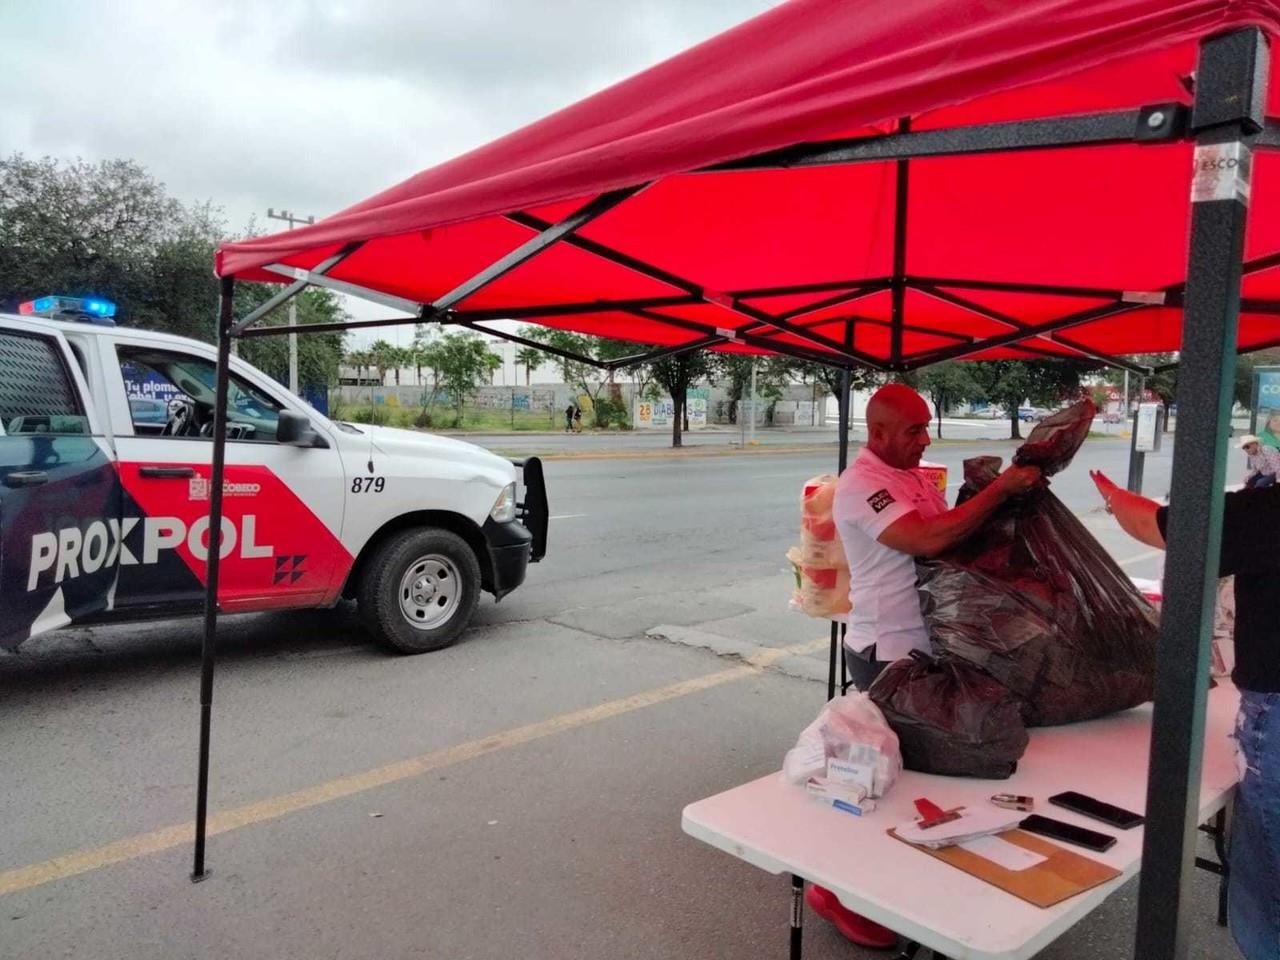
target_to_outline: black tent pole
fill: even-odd
[[[1145,960],[1184,960],[1189,955],[1186,918],[1199,809],[1209,642],[1221,535],[1226,446],[1232,395],[1252,138],[1262,128],[1268,69],[1268,49],[1261,29],[1251,28],[1202,40],[1191,123],[1196,135],[1190,242],[1183,323],[1182,360],[1177,392],[1179,420],[1174,452],[1163,607],[1158,652],[1135,955]]]
[[[195,829],[194,862],[191,878],[194,883],[206,879],[205,852],[210,750],[212,690],[216,651],[217,595],[220,554],[226,436],[226,414],[235,282],[233,278],[222,278],[219,303],[217,359],[214,400],[212,461],[209,494],[208,550],[201,669],[199,762]]]
[[[841,370],[838,403],[838,474],[842,474],[846,468],[848,455],[848,439],[851,399],[850,394],[851,374],[849,366],[843,366]],[[836,669],[840,643],[839,625],[833,620],[830,625],[830,645],[827,700],[833,699],[836,693]]]
[[[846,364],[841,370],[838,404],[838,475],[842,475],[847,467],[848,463],[849,431],[851,419],[851,368]],[[837,690],[836,667],[838,658],[841,666],[840,691],[844,693],[844,662],[841,648],[843,633],[839,624],[832,620],[830,628],[830,646],[827,700],[833,699]],[[854,333],[854,321],[845,320],[844,345],[852,349]]]
[[[891,368],[896,368],[903,362],[903,338],[905,318],[906,264],[909,191],[909,160],[904,158],[897,161],[895,187],[895,212],[893,246],[893,272],[891,286],[892,291],[890,364]],[[904,117],[898,123],[898,134],[910,133],[910,118]]]

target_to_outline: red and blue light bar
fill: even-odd
[[[116,303],[100,298],[82,298],[59,296],[46,296],[19,304],[18,312],[23,315],[60,319],[70,318],[77,319],[83,317],[93,322],[102,321],[109,321],[116,315]]]

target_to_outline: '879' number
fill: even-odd
[[[384,491],[385,485],[385,477],[354,477],[352,483],[351,492],[356,493],[380,493]]]

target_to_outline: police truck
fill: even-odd
[[[202,608],[206,571],[216,357],[215,347],[190,338],[114,325],[114,304],[93,298],[45,297],[20,305],[18,314],[0,314],[0,647],[14,649],[31,637],[69,624],[179,616]],[[330,607],[351,598],[370,631],[399,652],[423,652],[450,645],[467,629],[482,591],[500,598],[523,583],[528,565],[545,555],[548,514],[541,462],[534,457],[517,464],[464,441],[412,431],[331,421],[264,373],[233,356],[226,409],[226,449],[218,604],[224,613]]]

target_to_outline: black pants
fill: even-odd
[[[844,653],[848,674],[854,688],[860,691],[866,691],[879,674],[888,666],[890,662],[875,659],[875,645],[859,653],[846,648]]]

